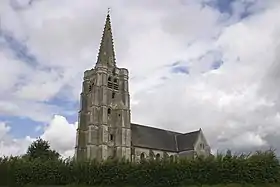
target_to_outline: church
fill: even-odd
[[[76,137],[75,158],[78,160],[93,159],[100,161],[112,158],[124,158],[130,161],[136,162],[142,159],[159,159],[167,157],[171,159],[178,157],[193,157],[201,155],[207,156],[210,155],[210,147],[201,129],[191,132],[183,133],[170,131],[166,130],[133,123],[131,122],[129,84],[129,74],[128,69],[117,67],[115,57],[110,14],[108,13],[106,19],[96,64],[94,68],[84,72],[82,87],[82,91],[80,97],[80,106],[77,132]]]

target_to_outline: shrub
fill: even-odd
[[[4,158],[0,158],[0,185],[5,185],[10,186],[14,185],[18,186],[27,184],[34,185],[69,185],[73,184],[99,186],[105,185],[112,186],[123,186],[127,185],[136,186],[175,186],[202,185],[226,184],[233,183],[243,184],[247,183],[252,184],[260,184],[275,183],[279,182],[280,170],[279,163],[273,151],[268,151],[264,152],[258,152],[249,156],[239,155],[241,156],[232,156],[230,153],[225,156],[219,155],[215,157],[201,158],[197,158],[192,160],[184,159],[180,159],[176,161],[169,161],[165,160],[159,161],[145,161],[140,164],[123,161],[112,160],[100,163],[93,161],[76,162],[71,160],[66,160],[48,159],[44,160],[40,159],[24,159],[16,157]]]

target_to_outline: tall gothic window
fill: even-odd
[[[142,162],[145,158],[145,153],[141,153],[140,158],[140,159]]]
[[[159,161],[160,159],[160,154],[158,154],[160,153],[156,154],[156,160]]]

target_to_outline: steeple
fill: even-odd
[[[98,54],[97,62],[96,66],[101,66],[114,67],[116,66],[115,57],[114,47],[113,40],[111,24],[110,15],[110,9],[108,9],[108,11],[104,28],[102,37]]]

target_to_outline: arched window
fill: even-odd
[[[109,107],[107,112],[109,116],[111,113],[111,109]]]
[[[113,92],[112,95],[112,99],[116,98],[115,97],[115,92]]]
[[[140,158],[140,159],[142,162],[145,158],[145,153],[141,153]]]
[[[114,82],[115,83],[119,82],[118,81],[115,77]]]
[[[160,160],[160,154],[158,154],[160,153],[156,154],[156,159],[157,161]]]
[[[110,75],[108,78],[108,81],[111,81],[112,79]]]
[[[204,149],[204,144],[202,143],[200,143],[200,148],[203,149]]]

